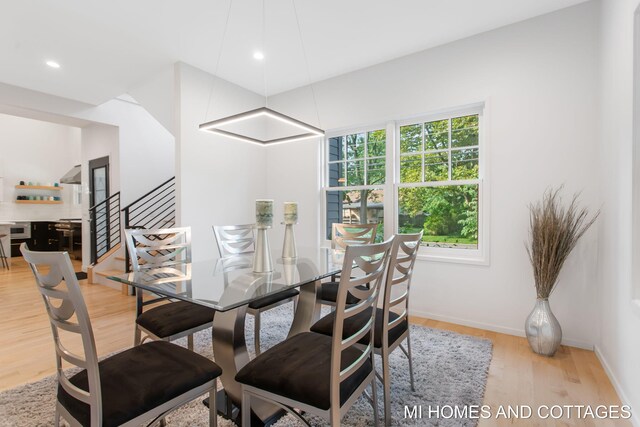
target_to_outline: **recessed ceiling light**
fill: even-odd
[[[257,51],[253,54],[253,58],[260,61],[264,59],[264,54],[262,52],[258,51]]]
[[[61,67],[59,63],[55,61],[49,60],[50,61],[46,61],[46,65],[52,68],[53,68],[57,69]]]

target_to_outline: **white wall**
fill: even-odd
[[[91,206],[90,201],[88,176],[89,178],[89,161],[104,157],[109,157],[109,189],[110,195],[114,194],[121,190],[120,179],[120,173],[121,169],[118,128],[114,126],[95,124],[86,126],[82,130],[82,166],[81,171],[82,175],[82,213],[83,223],[82,238],[83,242],[90,242],[90,229],[88,225],[89,215],[88,211]],[[90,244],[83,244],[82,249],[83,267],[86,267],[90,260]]]
[[[121,197],[123,205],[129,203],[175,174],[175,149],[173,136],[148,112],[140,105],[115,98],[101,105],[95,106],[0,83],[0,104],[33,111],[45,115],[52,113],[63,121],[68,117],[98,124],[115,126],[119,128],[118,135],[123,162],[121,170],[122,193]],[[153,167],[145,167],[152,163]]]
[[[176,129],[176,175],[178,179],[178,222],[192,227],[193,251],[194,260],[210,258],[218,255],[211,226],[217,224],[234,224],[251,223],[255,221],[255,199],[266,197],[267,155],[264,147],[219,137],[213,134],[200,131],[197,126],[206,120],[211,120],[265,105],[263,97],[222,80],[217,81],[212,95],[213,76],[188,65],[178,63],[177,67],[179,111]],[[212,98],[207,115],[210,93]]]
[[[175,116],[174,118],[176,89],[175,84],[175,66],[172,64],[164,69],[159,73],[147,79],[140,85],[132,89],[127,92],[138,102],[161,124],[174,136]]]
[[[55,183],[75,165],[80,164],[80,129],[47,122],[8,115],[0,114],[0,176],[4,177],[2,181],[4,198],[0,205],[0,220],[54,220],[80,216],[80,206],[73,203],[73,185],[63,185],[63,190],[59,192],[28,190],[18,190],[14,187],[21,181],[37,183],[43,185]],[[61,196],[64,204],[21,204],[15,203],[17,195]]]
[[[631,247],[640,243],[631,240],[632,209],[632,163],[633,89],[633,35],[634,13],[639,4],[638,0],[604,0],[601,5],[602,55],[602,114],[601,139],[599,148],[603,212],[600,222],[598,261],[599,269],[598,280],[600,284],[597,311],[601,316],[601,334],[596,349],[623,401],[633,406],[635,426],[640,426],[640,363],[640,307],[632,302],[632,270]],[[640,185],[637,181],[633,185]]]
[[[412,293],[412,308],[414,314],[521,335],[525,319],[535,303],[535,294],[532,275],[524,245],[528,229],[528,204],[540,198],[546,187],[564,184],[567,195],[582,189],[582,201],[594,211],[598,208],[598,140],[596,124],[598,120],[598,7],[596,3],[587,3],[318,83],[315,87],[319,108],[320,125],[327,130],[370,124],[375,125],[420,114],[482,101],[488,102],[486,126],[491,194],[490,236],[491,262],[488,267],[420,260],[416,268]],[[565,266],[558,289],[551,299],[551,305],[563,328],[566,343],[590,347],[596,342],[596,279],[597,229],[584,237]],[[305,217],[298,228],[310,241],[320,226],[311,212],[320,199],[316,177],[319,160],[317,145],[311,142],[269,147],[268,194],[278,201],[298,200]],[[315,123],[316,114],[308,87],[270,98],[270,104],[284,113]]]

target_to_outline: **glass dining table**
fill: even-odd
[[[236,255],[224,258],[214,258],[166,268],[158,268],[108,277],[109,279],[160,295],[182,300],[212,308],[216,311],[213,321],[213,350],[216,363],[222,368],[221,382],[224,388],[224,399],[218,399],[220,412],[228,418],[235,418],[231,403],[240,408],[242,397],[240,384],[235,381],[236,374],[250,359],[245,340],[245,321],[248,305],[254,301],[287,289],[299,288],[300,292],[288,337],[309,330],[312,324],[320,318],[320,279],[341,273],[344,251],[325,248],[311,248],[297,247],[297,258],[283,259],[280,250],[272,250],[273,271],[266,273],[253,273],[253,254]],[[252,407],[254,414],[265,423],[279,416],[281,409],[266,402],[253,400]]]

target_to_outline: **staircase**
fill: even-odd
[[[91,266],[88,270],[88,283],[98,283],[113,287],[116,283],[105,277],[116,275],[120,275],[130,271],[130,259],[125,247],[121,242],[123,231],[120,226],[120,213],[123,219],[124,229],[135,228],[153,229],[160,228],[167,228],[175,226],[175,177],[172,177],[125,207],[117,210],[117,214],[112,212],[115,205],[115,200],[109,204],[109,225],[104,224],[105,215],[100,215],[105,209],[104,207],[95,209],[97,221],[91,223],[102,225],[102,227],[96,227],[96,232],[92,234],[92,251]],[[129,294],[129,286],[121,285],[122,293]],[[94,260],[93,251],[94,243],[96,247],[96,257]],[[117,193],[117,204],[119,209],[119,193]]]

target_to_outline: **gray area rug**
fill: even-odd
[[[411,332],[416,392],[410,390],[407,360],[399,348],[391,354],[391,383],[392,426],[475,426],[478,421],[467,419],[428,419],[427,414],[429,407],[448,405],[452,406],[481,405],[492,355],[492,343],[488,340],[436,329],[427,328],[411,325]],[[56,376],[49,376],[39,381],[31,383],[0,393],[0,426],[15,427],[52,426],[55,404]],[[263,350],[285,339],[291,321],[292,307],[288,304],[263,313],[261,338]],[[175,411],[167,417],[168,426],[208,426],[208,409],[198,400]],[[342,420],[342,425],[356,427],[373,425],[371,405],[361,397]],[[211,357],[212,353],[210,332],[204,331],[196,335],[195,348],[201,354]],[[412,407],[417,404],[423,408],[423,419],[405,418],[405,405]],[[273,426],[284,427],[300,425],[292,416],[285,416]],[[253,343],[253,326],[252,317],[248,315],[246,327],[247,343]],[[328,425],[324,420],[312,417],[307,418],[314,427]],[[383,417],[382,388],[379,384],[379,416]],[[236,425],[219,417],[219,427],[230,427]]]

